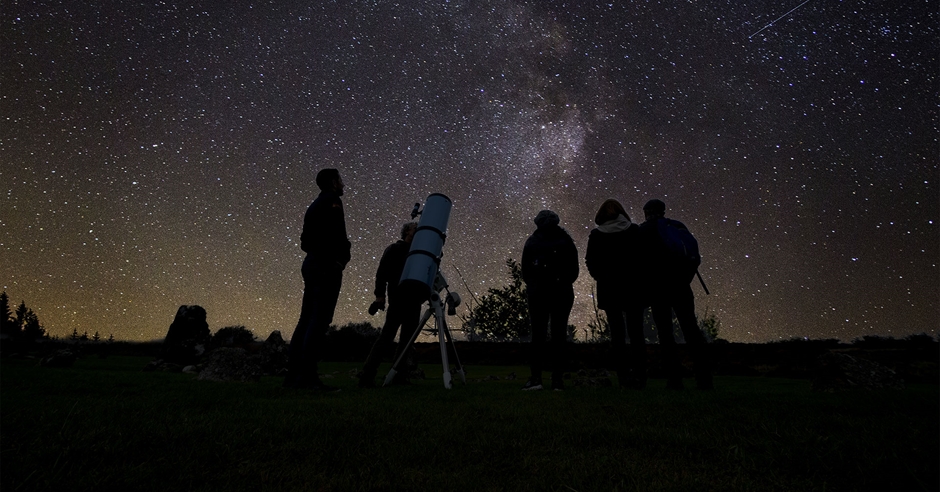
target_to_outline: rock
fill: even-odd
[[[182,365],[175,363],[166,361],[162,359],[154,359],[147,364],[143,369],[144,372],[160,371],[161,372],[181,372],[183,368]]]
[[[904,381],[892,370],[880,364],[841,353],[828,352],[818,357],[816,371],[812,387],[814,391],[832,392],[850,389],[904,389]]]
[[[71,367],[77,359],[77,355],[72,351],[68,349],[61,349],[55,351],[45,358],[41,359],[39,365],[47,367]]]
[[[169,362],[187,365],[195,363],[203,352],[206,345],[209,341],[211,334],[206,319],[207,315],[205,309],[197,305],[181,305],[178,310],[173,322],[170,326],[164,341],[162,349],[162,359]]]
[[[261,366],[248,357],[246,350],[241,348],[222,347],[213,350],[206,355],[203,367],[196,380],[211,381],[225,381],[254,382],[260,380],[262,373]]]
[[[573,384],[576,387],[612,387],[612,380],[608,377],[590,377],[588,378],[582,378],[574,379]]]
[[[257,354],[253,355],[265,375],[277,375],[286,371],[288,360],[288,345],[282,337],[279,331],[273,331],[260,347]]]

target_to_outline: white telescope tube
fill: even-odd
[[[400,293],[416,301],[423,301],[429,299],[437,276],[450,213],[452,206],[451,200],[443,194],[436,193],[428,196],[406,261],[400,281]]]

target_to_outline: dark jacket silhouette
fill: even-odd
[[[389,245],[383,252],[376,275],[374,294],[378,297],[386,297],[386,291],[390,304],[398,299],[398,287],[411,245],[403,239]]]
[[[342,270],[350,260],[351,243],[348,239],[342,203],[339,195],[332,191],[323,190],[308,208],[304,217],[304,225],[301,237],[301,249],[306,253],[316,267],[337,268]]]
[[[330,391],[337,389],[323,383],[318,377],[318,361],[322,352],[326,333],[332,321],[341,288],[343,271],[350,258],[351,244],[347,237],[343,207],[340,199],[345,185],[336,169],[322,169],[317,176],[317,184],[321,191],[305,212],[303,229],[301,235],[301,249],[307,253],[301,269],[304,281],[304,290],[300,316],[290,341],[288,373],[285,377],[285,386]]]
[[[646,386],[646,351],[643,327],[643,311],[645,307],[642,294],[643,273],[641,269],[642,249],[639,226],[633,224],[620,203],[613,199],[607,199],[600,207],[595,218],[596,228],[592,230],[589,236],[585,259],[589,272],[596,282],[597,308],[604,310],[608,322],[613,361],[617,372],[619,385],[624,388],[641,389]]]
[[[630,300],[637,300],[640,295],[642,278],[639,269],[642,252],[640,241],[640,228],[624,216],[622,220],[602,225],[592,230],[589,236],[585,260],[586,265],[591,276],[597,283],[597,300],[598,308],[603,310],[621,308]]]
[[[542,371],[547,364],[551,364],[553,389],[559,390],[563,388],[563,373],[566,361],[567,324],[574,300],[573,285],[579,274],[579,260],[576,246],[567,231],[560,227],[558,215],[547,209],[537,215],[535,222],[538,228],[525,243],[522,256],[522,276],[526,284],[528,309],[532,329],[531,376],[523,389],[542,389]],[[546,343],[549,324],[551,332],[551,347]]]
[[[665,205],[661,200],[649,200],[643,208],[647,219],[640,227],[643,250],[648,300],[659,337],[662,352],[663,364],[667,377],[667,388],[680,390],[683,386],[681,356],[674,337],[673,313],[682,331],[693,360],[693,368],[697,386],[702,389],[713,389],[711,355],[695,315],[694,296],[690,283],[696,273],[681,264],[681,260],[671,255],[661,234],[662,221],[670,221],[673,226],[685,228],[684,224],[664,217]]]

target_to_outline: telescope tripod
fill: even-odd
[[[422,331],[432,315],[435,317],[435,327],[437,331],[441,351],[443,371],[443,382],[446,389],[452,389],[452,376],[448,356],[448,343],[453,351],[456,364],[456,371],[462,381],[466,383],[465,373],[459,359],[453,339],[446,323],[444,307],[440,294],[441,290],[446,290],[447,285],[439,271],[435,282],[434,291],[430,294],[429,306],[424,313],[410,339],[401,351],[398,357],[384,381],[383,386],[388,386],[397,374],[400,366],[405,359],[409,348],[413,345],[418,335]],[[446,301],[451,311],[450,315],[454,313],[453,309],[460,303],[459,295],[448,291]]]

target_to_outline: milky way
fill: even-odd
[[[938,21],[935,5],[925,1],[811,1],[781,18],[799,2],[641,1],[611,3],[486,1],[346,2],[53,2],[4,0],[0,15],[0,282],[15,304],[25,300],[53,336],[85,331],[132,341],[162,338],[180,304],[200,304],[208,310],[211,329],[243,324],[262,338],[275,329],[289,336],[296,322],[302,293],[300,235],[303,213],[318,191],[312,179],[321,167],[339,168],[347,186],[344,202],[352,249],[334,324],[383,320],[367,315],[378,258],[419,201],[440,192],[454,200],[442,271],[465,300],[508,283],[507,257],[517,259],[539,209],[555,210],[583,253],[596,209],[606,197],[621,200],[634,221],[642,221],[642,203],[656,197],[699,238],[709,296],[694,284],[698,311],[717,315],[724,339],[754,342],[802,337],[851,339],[868,334],[936,333],[940,316],[940,206],[937,128]],[[592,282],[582,265],[573,323],[584,329],[591,314]]]

